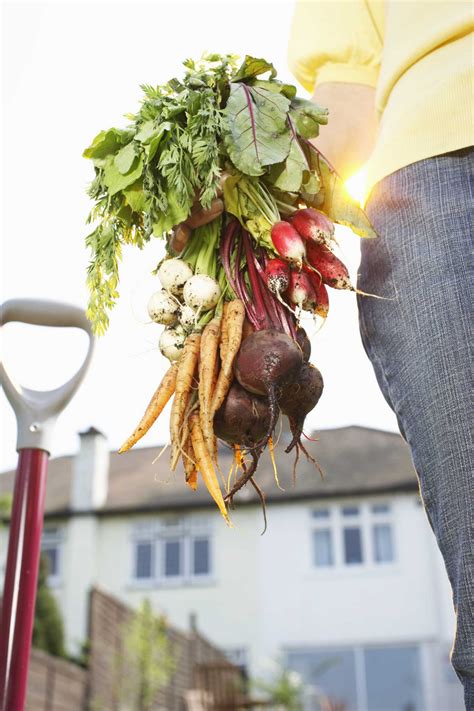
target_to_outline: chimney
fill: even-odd
[[[109,466],[109,451],[106,437],[93,426],[86,431],[79,433],[80,439],[80,448],[74,462],[73,473],[72,496],[71,503],[73,510],[89,510],[102,507],[107,497]]]

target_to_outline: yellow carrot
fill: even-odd
[[[196,462],[201,473],[206,487],[217,505],[226,522],[231,525],[227,510],[224,501],[219,483],[210,454],[209,455],[200,425],[200,419],[198,413],[193,413],[190,418],[191,439]]]
[[[196,490],[198,485],[198,471],[194,457],[194,452],[190,435],[190,433],[184,442],[182,455],[184,471],[185,471],[185,480],[192,490]]]
[[[221,329],[221,337],[219,346],[220,352],[220,357],[221,363],[224,362],[227,349],[228,341],[228,327],[227,329],[228,322],[227,313],[229,306],[229,302],[224,302],[222,310]]]
[[[213,415],[211,407],[212,403],[213,383],[218,355],[218,351],[221,326],[221,317],[214,317],[205,328],[202,335],[200,350],[199,375],[199,390],[200,420],[201,428],[206,444],[208,450],[214,458],[214,450]]]
[[[232,369],[234,360],[239,350],[242,338],[242,331],[245,314],[245,310],[243,302],[239,300],[233,300],[227,304],[227,308],[223,316],[222,332],[226,339],[226,345],[223,359],[212,401],[212,414],[214,415],[223,403],[231,385],[233,378],[233,374]]]
[[[188,336],[185,342],[182,353],[178,362],[178,367],[175,392],[170,419],[170,431],[172,451],[171,452],[171,470],[175,469],[181,453],[181,429],[183,425],[184,418],[195,371],[198,360],[201,339],[201,335],[197,333],[193,333]]]
[[[122,445],[119,450],[119,453],[124,453],[133,447],[146,433],[159,416],[167,403],[172,396],[175,390],[178,367],[177,363],[173,363],[166,373],[159,385],[148,405],[143,416],[135,430],[131,435]]]

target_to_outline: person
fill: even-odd
[[[384,396],[397,417],[401,433],[410,447],[424,506],[442,554],[452,588],[457,623],[450,661],[463,685],[466,709],[474,710],[474,480],[471,397],[473,381],[471,367],[473,281],[472,238],[473,133],[472,6],[467,2],[372,0],[298,0],[295,10],[289,44],[289,67],[316,102],[329,108],[329,126],[323,129],[315,144],[345,179],[366,163],[370,194],[365,208],[379,238],[362,241],[358,287],[365,292],[383,295],[391,300],[358,297],[361,336]]]

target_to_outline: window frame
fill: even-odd
[[[357,708],[366,709],[368,705],[369,683],[367,674],[366,653],[375,650],[387,650],[412,648],[416,650],[419,670],[419,678],[422,706],[420,711],[424,710],[428,697],[428,678],[424,659],[426,648],[422,640],[416,639],[400,642],[389,642],[385,643],[369,642],[356,642],[352,644],[344,644],[330,643],[326,645],[316,646],[310,645],[306,646],[284,647],[282,651],[287,667],[289,664],[289,654],[319,654],[324,653],[329,654],[341,651],[352,653],[355,673],[355,688]],[[310,689],[312,685],[307,685]]]
[[[201,517],[177,518],[168,518],[152,519],[147,521],[135,522],[132,529],[131,544],[132,549],[130,582],[133,587],[148,587],[159,588],[178,587],[208,584],[214,581],[213,572],[213,526],[209,519]],[[136,578],[137,546],[139,542],[150,542],[152,547],[152,575],[148,578]],[[193,544],[195,539],[206,539],[208,543],[208,551],[209,569],[207,573],[194,574]],[[165,575],[166,542],[179,542],[181,559],[180,571],[179,575]]]
[[[49,549],[56,549],[57,560],[56,573],[47,575],[47,585],[51,588],[57,588],[62,584],[63,566],[63,558],[64,530],[63,526],[55,525],[57,526],[47,526],[43,528],[41,539],[41,556]]]
[[[397,564],[396,531],[393,501],[385,499],[373,499],[364,501],[345,500],[333,503],[321,503],[311,508],[310,513],[311,545],[311,570],[319,575],[335,572],[354,572],[362,570],[378,571],[392,568]],[[385,561],[377,561],[375,555],[374,529],[375,525],[389,525],[391,534],[392,559]],[[330,530],[330,544],[332,551],[332,564],[321,566],[315,564],[315,551],[314,534],[315,530]],[[347,563],[345,559],[344,528],[359,528],[361,539],[361,550],[362,558],[361,562]],[[344,509],[357,509],[357,511],[344,515]],[[386,510],[374,511],[374,507],[387,507]],[[328,511],[327,515],[318,515],[318,512]]]

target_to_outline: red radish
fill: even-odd
[[[314,310],[318,315],[325,319],[327,318],[329,309],[329,298],[327,290],[323,282],[320,282],[317,290],[316,291],[316,306]]]
[[[289,285],[289,277],[290,269],[288,263],[279,258],[274,258],[267,261],[265,268],[265,278],[267,287],[273,294],[278,295],[286,291]]]
[[[304,271],[291,270],[290,275],[290,281],[288,291],[288,295],[290,302],[298,306],[307,310],[312,310],[313,306],[316,302],[316,296],[312,285],[307,273]]]
[[[321,276],[306,265],[303,267],[310,281],[315,293],[315,305],[312,311],[324,319],[327,318],[329,307],[329,299],[327,290]]]
[[[275,248],[279,255],[292,264],[300,269],[306,254],[305,245],[302,239],[294,227],[285,221],[281,221],[274,224],[271,231],[271,237]]]
[[[355,291],[351,283],[348,270],[342,262],[325,246],[311,242],[307,242],[307,261],[321,276],[324,283],[336,289],[345,289]]]
[[[303,239],[322,244],[330,242],[334,234],[334,224],[329,220],[325,214],[312,208],[307,208],[298,211],[293,214],[290,222]]]

